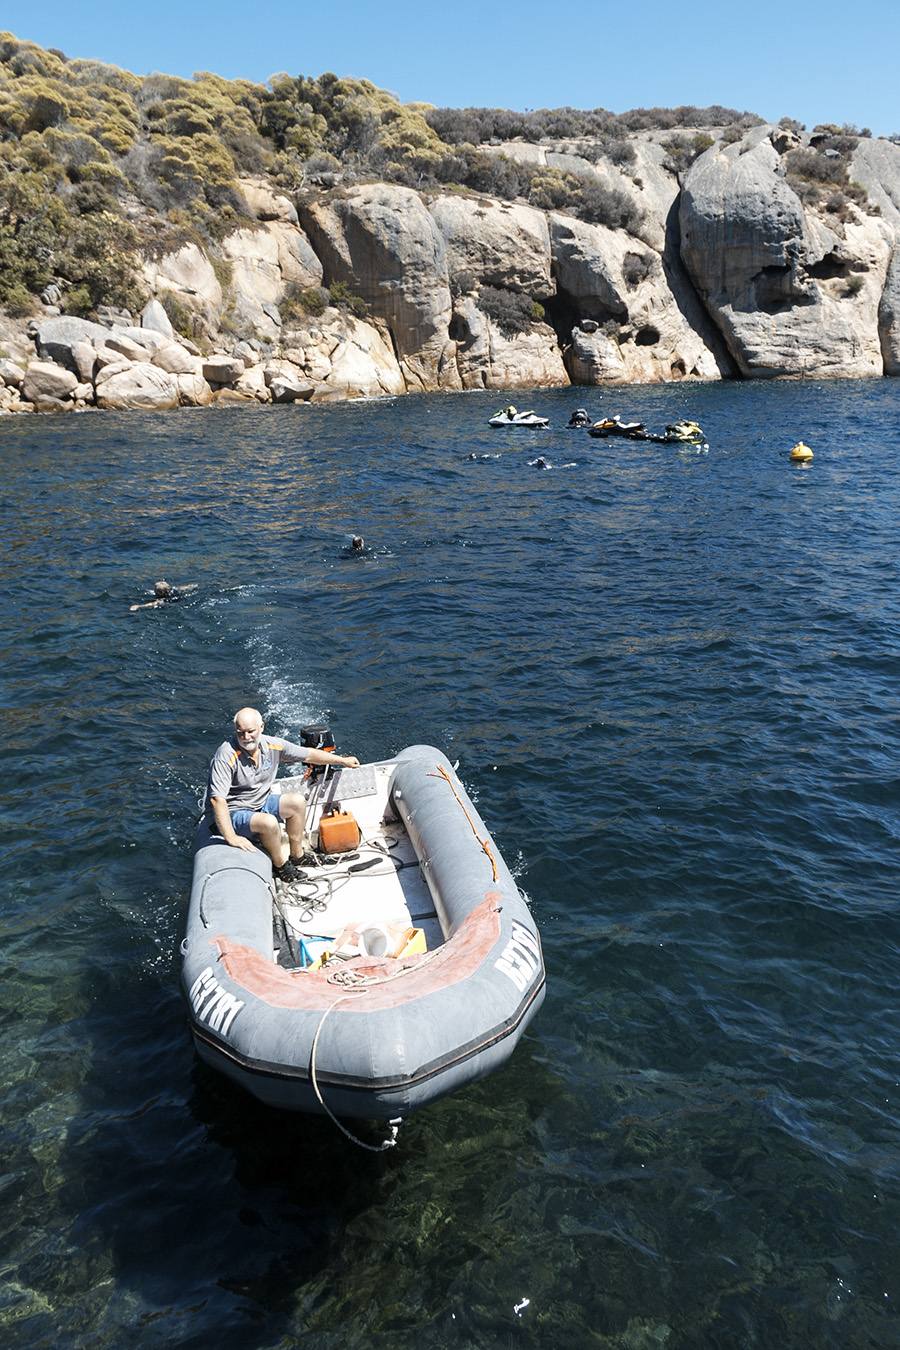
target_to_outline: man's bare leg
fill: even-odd
[[[276,867],[281,866],[286,860],[288,852],[284,844],[280,823],[277,818],[267,812],[255,812],[250,819],[250,829],[257,836],[262,847],[268,854]]]
[[[281,794],[279,801],[279,812],[284,822],[289,842],[289,857],[300,859],[309,849],[305,839],[306,810],[307,806],[306,798],[300,793]]]

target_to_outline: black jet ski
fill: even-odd
[[[589,434],[594,437],[605,438],[611,436],[619,436],[634,439],[647,439],[648,435],[644,424],[638,421],[632,422],[623,422],[619,415],[614,416],[594,423],[589,430]]]

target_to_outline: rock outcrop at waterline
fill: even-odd
[[[757,126],[732,143],[718,142],[699,156],[678,181],[652,137],[641,143],[631,174],[569,154],[556,156],[618,192],[629,211],[628,228],[586,222],[566,212],[460,193],[423,193],[384,182],[323,191],[296,205],[261,178],[241,180],[249,217],[225,239],[215,259],[193,241],[144,264],[145,305],[140,315],[101,310],[98,322],[62,315],[48,292],[43,315],[18,328],[7,320],[0,338],[0,410],[56,411],[75,407],[169,409],[181,406],[314,401],[438,390],[780,376],[900,375],[900,145],[860,138],[852,156],[853,196],[803,194],[788,170],[799,140],[779,127]],[[181,316],[175,332],[169,314]]]
[[[807,211],[785,179],[781,159],[765,129],[757,129],[741,143],[705,153],[689,173],[680,202],[681,254],[700,296],[721,331],[741,374],[748,377],[804,374],[848,377],[882,375],[884,367],[879,312],[898,229],[881,216],[855,211],[839,227]]]

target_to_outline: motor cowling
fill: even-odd
[[[336,743],[330,728],[324,724],[315,724],[301,728],[301,743],[304,748],[313,748],[330,752],[335,752]]]

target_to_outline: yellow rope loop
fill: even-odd
[[[480,838],[468,812],[453,785],[452,781],[443,766],[436,765],[437,774],[431,774],[427,776],[442,776],[448,784],[462,809],[479,843],[491,862],[494,882],[498,880],[498,871],[495,857],[487,841]]]

